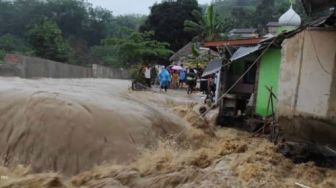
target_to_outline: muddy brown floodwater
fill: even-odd
[[[316,167],[313,163],[295,164],[276,152],[276,148],[264,138],[256,138],[247,133],[232,129],[217,129],[206,120],[200,118],[197,112],[195,96],[187,96],[185,92],[171,91],[166,94],[155,92],[132,92],[127,89],[130,85],[129,81],[96,79],[52,79],[26,80],[15,78],[0,78],[0,154],[1,158],[0,177],[0,188],[28,188],[74,187],[93,188],[122,187],[186,187],[298,187],[302,185],[313,187],[336,187],[336,170]]]

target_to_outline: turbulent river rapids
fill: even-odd
[[[276,148],[264,138],[256,138],[247,133],[232,129],[215,127],[212,122],[214,114],[204,119],[199,116],[197,108],[197,96],[189,96],[183,91],[169,91],[165,93],[150,91],[142,91],[136,92],[129,90],[130,82],[121,80],[95,79],[46,79],[30,80],[15,78],[0,78],[0,188],[49,188],[53,187],[64,188],[80,187],[87,188],[132,187],[137,188],[160,187],[268,187],[336,187],[336,170],[316,167],[313,163],[295,164],[276,152]]]

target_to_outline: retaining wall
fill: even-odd
[[[93,63],[92,68],[93,77],[98,78],[104,78],[121,79],[130,79],[130,74],[128,70],[122,68],[118,68],[120,69],[106,67],[101,65],[94,64]]]
[[[50,78],[100,78],[123,79],[129,79],[130,77],[128,70],[122,69],[115,69],[99,65],[92,65],[92,67],[86,67],[68,64],[62,63],[40,58],[24,56],[20,55],[12,54],[7,54],[4,60],[5,64],[0,64],[0,76],[16,76],[24,78],[39,78],[43,77]]]

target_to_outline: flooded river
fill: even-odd
[[[129,82],[118,80],[94,80],[90,79],[76,80],[54,80],[50,79],[28,80],[5,78],[0,80],[0,149],[0,155],[5,166],[20,163],[31,166],[34,172],[57,171],[72,175],[91,168],[104,162],[127,163],[135,159],[142,147],[148,147],[156,143],[159,138],[169,136],[182,130],[184,122],[179,117],[141,99],[141,94],[134,98],[128,91]]]
[[[195,104],[197,97],[188,95],[181,91],[171,91],[166,94],[155,92],[129,92],[130,81],[95,79],[52,79],[26,80],[15,78],[0,78],[0,154],[1,158],[0,177],[0,187],[6,188],[23,187],[45,188],[56,187],[85,187],[89,188],[126,187],[238,187],[336,187],[336,171],[317,167],[312,163],[296,165],[276,152],[276,148],[264,138],[256,138],[247,133],[231,129],[217,129],[198,116]]]

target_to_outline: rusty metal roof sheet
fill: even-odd
[[[205,47],[214,47],[231,46],[241,46],[256,45],[264,38],[251,38],[249,39],[238,39],[234,40],[218,41],[205,42],[203,45]]]

